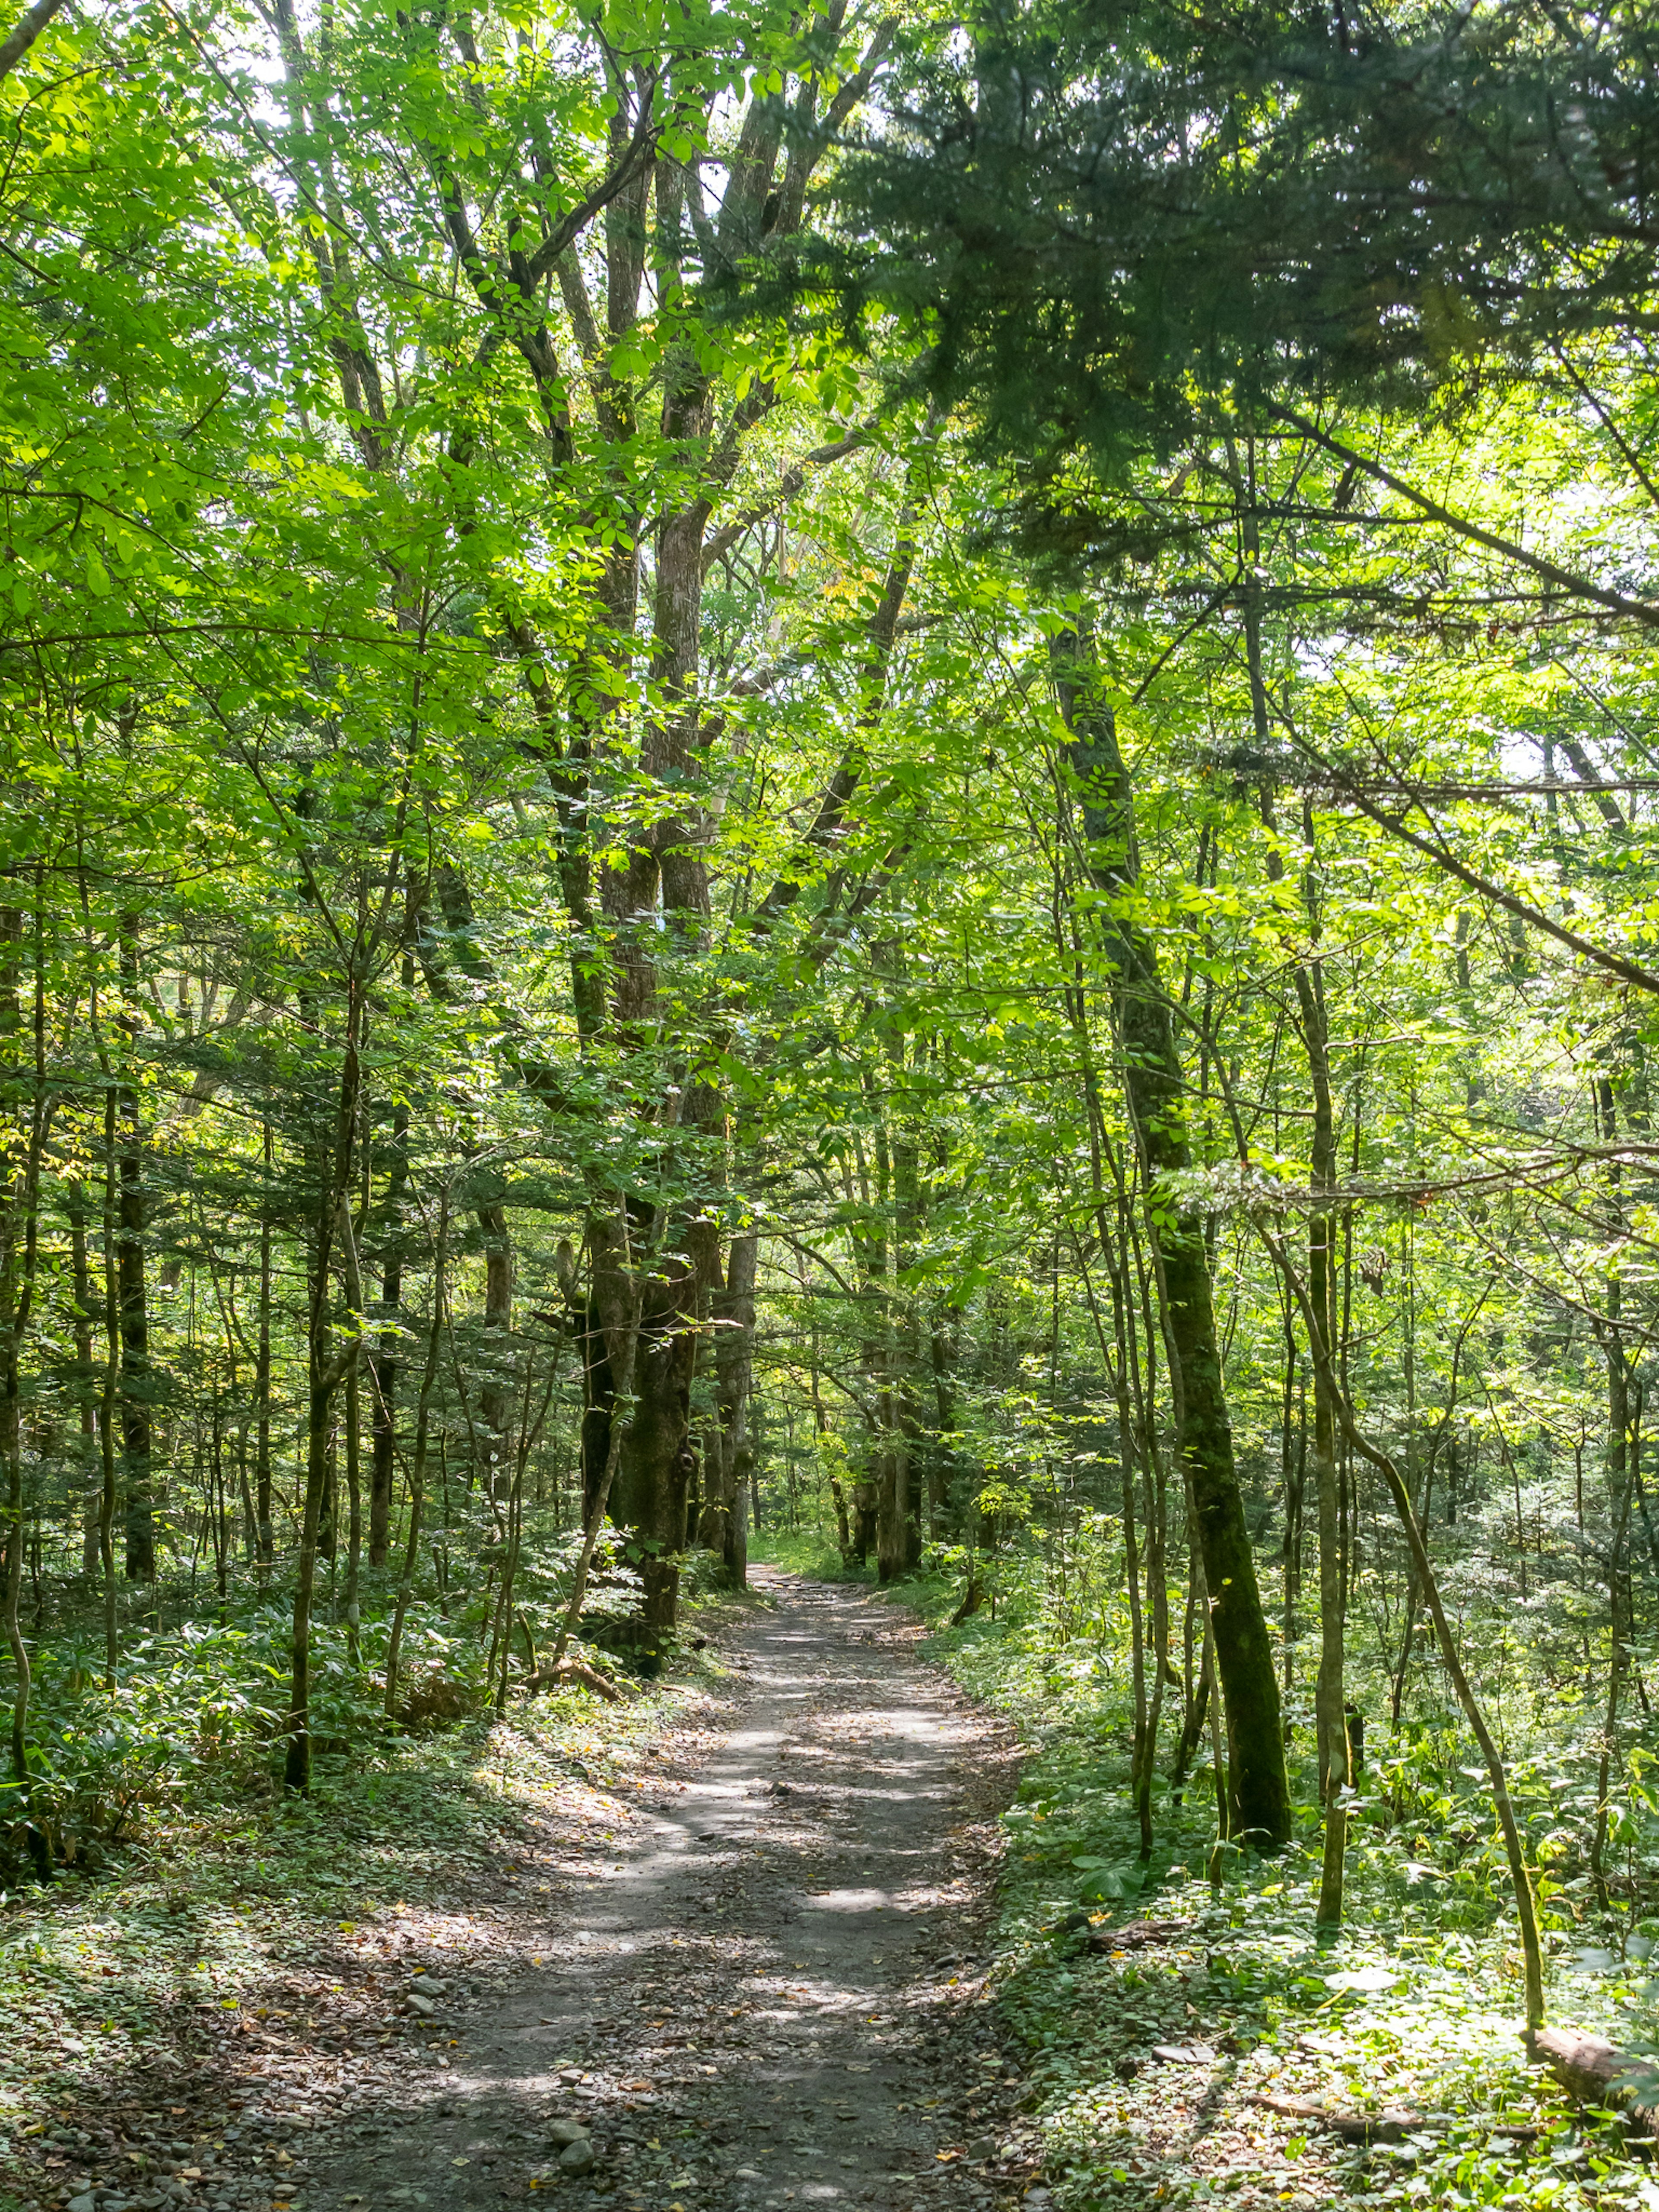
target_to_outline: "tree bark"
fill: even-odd
[[[303,1794],[311,1785],[312,1740],[309,1722],[309,1670],[312,1608],[321,1525],[329,1482],[331,1413],[335,1389],[356,1356],[360,1335],[356,1330],[343,1352],[333,1352],[330,1309],[336,1239],[344,1232],[349,1289],[355,1307],[361,1307],[361,1285],[354,1283],[348,1206],[359,1103],[359,985],[355,973],[348,980],[349,1002],[333,1142],[322,1150],[313,1238],[307,1328],[307,1376],[306,1480],[293,1615],[290,1679],[284,1785]]]
[[[380,1289],[382,1323],[379,1343],[368,1358],[372,1429],[368,1556],[371,1567],[383,1567],[388,1559],[395,1462],[397,1380],[399,1368],[398,1322],[402,1302],[404,1206],[407,1184],[409,1115],[406,1103],[400,1101],[394,1112],[392,1154],[386,1201],[386,1236]],[[404,988],[413,981],[405,963]]]
[[[516,1395],[512,1338],[514,1255],[504,1205],[497,1202],[478,1208],[477,1218],[485,1243],[485,1293],[479,1398],[479,1477],[486,1496],[498,1504],[504,1504],[513,1477],[512,1425]]]
[[[1293,1831],[1278,1684],[1234,1458],[1213,1309],[1210,1267],[1201,1216],[1167,1197],[1169,1182],[1190,1166],[1183,1073],[1154,946],[1126,909],[1139,880],[1131,788],[1110,710],[1100,695],[1092,655],[1075,635],[1055,648],[1055,683],[1069,736],[1066,756],[1079,793],[1089,873],[1106,899],[1097,912],[1109,963],[1126,1095],[1143,1161],[1176,1403],[1177,1431],[1207,1588],[1236,1802],[1232,1833],[1270,1850],[1286,1842]]]
[[[720,1454],[716,1469],[705,1466],[705,1497],[697,1534],[700,1546],[720,1553],[731,1586],[740,1589],[746,1583],[748,1495],[753,1452],[749,1421],[759,1231],[752,1228],[739,1231],[730,1242],[724,1282],[712,1301],[717,1416],[711,1432]]]
[[[125,1042],[125,1060],[118,1096],[122,1140],[119,1158],[118,1264],[122,1346],[120,1401],[122,1430],[126,1579],[151,1582],[155,1573],[155,1525],[151,1457],[154,1387],[149,1355],[143,1133],[137,1091],[131,1064],[137,1032],[137,915],[129,911],[121,917],[119,956],[125,1009],[121,1024]]]
[[[89,1583],[98,1576],[101,1561],[100,1540],[103,1486],[97,1430],[97,1393],[93,1364],[93,1328],[96,1309],[92,1288],[87,1242],[87,1200],[84,1188],[77,1179],[70,1184],[68,1197],[74,1303],[75,1387],[80,1440],[80,1474],[82,1490],[82,1574]]]

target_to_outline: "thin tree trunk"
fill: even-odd
[[[409,1115],[407,1104],[400,1101],[394,1112],[392,1158],[386,1201],[386,1237],[380,1294],[383,1319],[380,1341],[368,1360],[373,1435],[368,1554],[371,1567],[384,1567],[389,1554],[393,1474],[399,1336],[397,1324],[402,1298],[404,1206],[407,1184]],[[404,988],[412,984],[412,963],[405,962]]]
[[[0,1097],[0,1451],[7,1474],[3,1592],[4,1630],[15,1676],[10,1725],[11,1767],[24,1807],[28,1804],[27,1716],[32,1685],[31,1666],[20,1619],[21,1575],[27,1534],[21,1427],[22,1360],[31,1317],[39,1252],[39,1185],[49,1120],[46,1084],[46,1018],[43,890],[38,868],[33,936],[32,1072],[19,999],[23,935],[23,913],[15,908],[0,909],[0,1070],[4,1095]],[[43,1842],[36,1853],[43,1876],[51,1871]]]
[[[346,1475],[348,1496],[348,1570],[345,1597],[348,1656],[353,1667],[359,1665],[360,1589],[362,1528],[361,1472],[361,1409],[358,1366],[355,1361],[347,1371],[345,1384]]]
[[[417,1396],[413,1460],[410,1473],[410,1521],[403,1564],[389,1638],[386,1675],[386,1711],[388,1717],[396,1717],[398,1670],[404,1628],[413,1588],[416,1563],[418,1557],[429,1440],[431,1400],[438,1367],[447,1289],[450,1194],[447,1186],[441,1195],[439,1219],[434,1253],[433,1306],[422,1377]]]
[[[511,1431],[516,1395],[512,1337],[514,1281],[514,1249],[504,1206],[498,1203],[478,1209],[477,1218],[485,1243],[485,1293],[479,1394],[479,1474],[487,1497],[504,1504],[514,1462]]]
[[[878,1486],[877,1553],[878,1578],[883,1583],[902,1577],[907,1557],[908,1467],[898,1428],[895,1382],[897,1356],[895,1327],[890,1209],[893,1197],[890,1156],[885,1121],[878,1118],[876,1127],[876,1174],[867,1242],[866,1284],[870,1303],[871,1331],[866,1341],[866,1359],[876,1414],[874,1477]]]
[[[1609,1498],[1613,1538],[1608,1572],[1610,1641],[1605,1712],[1598,1762],[1596,1817],[1589,1851],[1589,1869],[1598,1905],[1606,1911],[1609,1903],[1605,1861],[1620,1707],[1628,1659],[1631,1627],[1623,1601],[1633,1488],[1630,1461],[1631,1418],[1630,1371],[1620,1328],[1620,1282],[1616,1273],[1609,1278],[1607,1290],[1610,1322],[1603,1331],[1607,1380],[1607,1452]]]
[[[1443,1607],[1437,1579],[1408,1488],[1392,1456],[1370,1443],[1358,1427],[1351,1402],[1340,1385],[1317,1310],[1294,1270],[1282,1240],[1263,1227],[1263,1240],[1302,1309],[1314,1358],[1325,1370],[1340,1427],[1356,1453],[1382,1474],[1398,1515],[1453,1689],[1481,1752],[1510,1875],[1523,1961],[1528,2045],[1545,2021],[1542,1955],[1535,1900],[1502,1757],[1465,1670]]]
[[[1351,1764],[1346,1713],[1342,1548],[1340,1545],[1336,1418],[1331,1383],[1334,1363],[1315,1364],[1313,1454],[1319,1536],[1321,1656],[1316,1686],[1318,1761],[1325,1814],[1322,1873],[1315,1924],[1328,1929],[1341,1923]],[[1335,1346],[1335,1212],[1337,1140],[1330,1076],[1322,963],[1316,957],[1294,966],[1293,975],[1312,1094],[1308,1290],[1327,1346]],[[1264,747],[1269,737],[1256,599],[1253,590],[1246,607],[1248,649],[1258,740]],[[1304,902],[1311,938],[1317,944],[1321,917],[1314,875],[1313,825],[1310,810],[1303,821],[1308,856],[1304,881]],[[1284,866],[1274,842],[1269,846],[1268,878],[1282,881]],[[1261,811],[1271,840],[1276,834],[1265,790]],[[1247,553],[1254,559],[1254,525],[1247,538]]]
[[[1234,1459],[1202,1217],[1185,1206],[1157,1203],[1150,1222],[1167,1333],[1181,1455],[1194,1503],[1195,1535],[1213,1603],[1211,1614],[1237,1806],[1234,1834],[1271,1850],[1287,1841],[1293,1829],[1278,1681]],[[1075,636],[1055,648],[1055,682],[1068,732],[1067,763],[1079,791],[1089,873],[1105,898],[1096,909],[1111,969],[1124,1085],[1150,1196],[1190,1166],[1183,1072],[1175,1042],[1174,1018],[1150,938],[1120,910],[1139,882],[1131,790],[1111,714],[1101,696],[1091,655]]]
[[[99,1540],[103,1588],[106,1690],[113,1691],[117,1685],[118,1657],[118,1602],[114,1552],[114,1532],[118,1504],[118,1473],[115,1442],[121,1344],[117,1228],[118,1212],[117,1093],[100,1042],[100,1052],[105,1074],[103,1218],[102,1221],[103,1300],[106,1351],[99,1419],[102,1488],[100,1504]]]
[[[81,1451],[82,1515],[82,1574],[90,1583],[99,1573],[101,1562],[100,1528],[103,1487],[97,1431],[97,1399],[93,1365],[93,1324],[96,1310],[91,1284],[87,1239],[87,1203],[85,1189],[77,1178],[69,1185],[68,1198],[74,1304],[75,1374]]]
[[[904,1279],[915,1261],[921,1226],[923,1205],[918,1145],[908,1130],[894,1129],[891,1149],[894,1204],[895,1319],[892,1340],[896,1364],[896,1436],[902,1464],[902,1543],[904,1572],[914,1575],[921,1565],[923,1531],[921,1509],[925,1479],[917,1399],[917,1377],[921,1362],[921,1341],[915,1292]]]
[[[126,1063],[119,1092],[119,1115],[123,1135],[119,1162],[119,1231],[118,1251],[122,1346],[121,1393],[126,1577],[131,1581],[153,1582],[155,1572],[155,1523],[151,1467],[153,1383],[149,1357],[143,1133],[137,1091],[131,1067],[137,1030],[138,916],[130,910],[122,916],[119,933]]]
[[[346,1030],[334,1138],[319,1161],[318,1208],[313,1243],[307,1338],[307,1455],[304,1498],[294,1603],[285,1786],[304,1794],[310,1788],[312,1746],[309,1719],[310,1641],[315,1570],[330,1471],[331,1413],[335,1390],[356,1357],[362,1330],[356,1328],[343,1352],[332,1352],[330,1318],[331,1290],[336,1237],[343,1238],[350,1301],[361,1318],[361,1285],[356,1282],[348,1208],[359,1100],[359,983],[355,973],[349,975]]]
[[[271,1460],[271,1334],[272,1246],[270,1218],[272,1169],[272,1130],[268,1119],[263,1124],[263,1180],[260,1211],[258,1295],[254,1390],[257,1410],[255,1491],[258,1557],[262,1565],[270,1564],[275,1557]]]

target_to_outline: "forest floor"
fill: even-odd
[[[916,1608],[943,1620],[954,1601],[944,1582],[884,1594],[860,1582],[757,1567],[750,1595],[700,1602],[672,1676],[607,1705],[579,1691],[320,1762],[314,1794],[154,1806],[99,1873],[0,1899],[0,2212],[469,2212],[534,2198],[558,2212],[1110,2212],[1231,2203],[1242,2212],[1311,2212],[1362,2194],[1380,2212],[1502,2204],[1518,2212],[1659,2212],[1659,2185],[1640,2145],[1569,2106],[1520,2048],[1515,1944],[1480,1867],[1427,1864],[1430,1840],[1384,1816],[1355,1830],[1349,1923],[1335,1945],[1314,1940],[1315,1828],[1273,1861],[1234,1865],[1218,1893],[1194,1876],[1208,1848],[1202,1802],[1166,1819],[1155,1865],[1139,1866],[1127,1823],[1120,1720],[1088,1649],[1037,1649],[983,1620],[929,1640]],[[1652,2049],[1655,1991],[1638,1941],[1603,1950],[1565,1910],[1551,1932],[1551,2011]],[[1331,2110],[1384,2119],[1379,2139],[1359,2143],[1322,2124]]]
[[[341,1788],[276,1837],[258,1823],[188,1885],[31,1905],[25,1926],[9,1920],[11,1972],[33,1957],[7,2034],[12,2201],[80,2212],[267,2212],[492,2205],[542,2192],[570,2212],[597,2203],[663,2212],[815,2203],[890,2207],[1007,2203],[1034,2180],[1008,2111],[1021,2083],[1003,2062],[985,1982],[994,1882],[1018,1753],[1012,1733],[918,1657],[919,1625],[872,1593],[756,1571],[763,1606],[726,1605],[702,1680],[588,1719],[587,1758],[532,1747],[516,1760],[510,1723],[487,1738],[501,1774],[473,1773],[462,1793],[495,1814],[443,1838],[444,1807],[432,1802],[434,1850],[409,1851],[409,1813],[390,1831]],[[586,2128],[594,2154],[586,2173],[562,2165],[559,2121]],[[392,1868],[403,1896],[366,1895]]]

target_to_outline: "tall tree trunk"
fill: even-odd
[[[869,1477],[876,1492],[876,1551],[878,1579],[884,1583],[901,1577],[904,1570],[907,1470],[897,1437],[894,1382],[895,1350],[890,1217],[891,1197],[890,1155],[884,1123],[878,1120],[875,1131],[875,1174],[872,1184],[861,1145],[857,1156],[865,1222],[857,1237],[861,1249],[860,1291],[866,1313],[861,1354],[872,1414]]]
[[[1196,1537],[1212,1603],[1211,1617],[1237,1808],[1232,1833],[1267,1850],[1282,1845],[1293,1831],[1278,1684],[1233,1454],[1202,1218],[1188,1206],[1156,1202],[1151,1222],[1170,1349],[1181,1456],[1194,1501]],[[1056,685],[1069,736],[1066,760],[1079,790],[1089,872],[1105,899],[1097,911],[1110,969],[1126,1094],[1150,1192],[1157,1194],[1190,1166],[1184,1083],[1171,1014],[1152,941],[1127,911],[1139,880],[1131,788],[1111,713],[1100,694],[1091,652],[1075,635],[1056,648]]]
[[[1632,1455],[1632,1398],[1630,1366],[1621,1327],[1621,1278],[1613,1271],[1607,1280],[1607,1318],[1601,1329],[1607,1381],[1607,1455],[1609,1516],[1613,1534],[1608,1568],[1609,1613],[1609,1651],[1606,1703],[1598,1762],[1596,1814],[1589,1854],[1591,1880],[1599,1905],[1605,1911],[1609,1904],[1605,1862],[1612,1789],[1619,1761],[1618,1729],[1632,1629],[1626,1601],[1629,1534],[1633,1492]]]
[[[902,1461],[902,1535],[904,1572],[915,1573],[921,1566],[924,1533],[922,1511],[926,1465],[918,1402],[921,1346],[919,1310],[915,1291],[902,1279],[915,1264],[921,1228],[923,1202],[918,1146],[909,1133],[896,1129],[892,1138],[895,1255],[895,1325],[892,1338],[896,1369],[896,1413],[898,1449]]]
[[[687,1487],[690,1471],[690,1392],[697,1352],[697,1332],[691,1323],[696,1287],[691,1268],[675,1265],[659,1271],[644,1291],[644,1309],[635,1339],[632,1373],[633,1406],[613,1477],[611,1516],[630,1532],[643,1588],[641,1633],[635,1640],[639,1661],[652,1668],[660,1662],[665,1640],[676,1625],[681,1555],[684,1548]]]
[[[587,1307],[589,1333],[601,1337],[599,1346],[586,1352],[589,1371],[603,1373],[606,1397],[604,1456],[592,1469],[592,1489],[585,1499],[584,1534],[567,1606],[550,1662],[556,1668],[580,1621],[593,1556],[604,1526],[636,1402],[633,1392],[649,1265],[636,1265],[625,1203],[609,1222],[590,1223],[589,1241],[592,1256],[592,1287]]]
[[[268,1565],[275,1557],[271,1460],[271,1334],[272,1249],[271,1229],[272,1130],[268,1119],[263,1126],[263,1179],[259,1234],[258,1292],[254,1388],[257,1414],[255,1492],[258,1559]]]
[[[441,1197],[438,1226],[433,1255],[433,1304],[422,1372],[417,1396],[413,1457],[410,1471],[410,1515],[405,1551],[389,1635],[386,1673],[386,1711],[390,1718],[397,1716],[398,1669],[404,1626],[411,1595],[419,1547],[430,1433],[430,1407],[441,1343],[447,1291],[450,1198],[447,1186]]]
[[[1287,1701],[1293,1689],[1296,1646],[1299,1633],[1297,1607],[1300,1599],[1306,1455],[1305,1381],[1301,1383],[1299,1395],[1301,1416],[1298,1419],[1297,1341],[1288,1308],[1285,1313],[1285,1365],[1281,1405],[1281,1488],[1285,1515],[1282,1548],[1284,1623],[1283,1683]]]
[[[39,1180],[47,1125],[45,1070],[44,920],[38,871],[33,954],[33,1054],[20,1004],[24,916],[17,907],[0,908],[0,1454],[5,1470],[4,1556],[0,1589],[5,1636],[15,1675],[10,1726],[11,1768],[24,1806],[28,1802],[27,1722],[32,1683],[30,1662],[20,1618],[21,1574],[27,1534],[21,1426],[23,1349],[29,1328],[39,1249]]]
[[[100,1056],[106,1077],[103,1126],[102,1260],[105,1357],[99,1413],[102,1492],[100,1504],[99,1540],[102,1579],[105,1642],[105,1689],[116,1688],[118,1656],[118,1592],[115,1566],[114,1531],[118,1503],[118,1473],[115,1444],[121,1342],[117,1236],[118,1196],[117,1089],[109,1078],[107,1054],[100,1039]]]
[[[359,1664],[360,1589],[362,1534],[361,1466],[361,1399],[358,1365],[354,1362],[348,1369],[345,1379],[345,1454],[348,1499],[348,1561],[346,1590],[346,1617],[348,1654],[352,1665]]]
[[[1315,1698],[1318,1765],[1325,1817],[1321,1881],[1315,1923],[1324,1929],[1341,1923],[1351,1765],[1345,1683],[1344,1581],[1340,1517],[1336,1413],[1331,1382],[1334,1363],[1315,1363],[1313,1454],[1319,1538],[1321,1651]],[[1327,1346],[1337,1345],[1334,1188],[1338,1158],[1322,962],[1316,957],[1294,963],[1293,976],[1312,1095],[1308,1290]],[[1247,653],[1258,743],[1264,753],[1270,736],[1262,667],[1257,590],[1253,585],[1246,603]],[[1314,827],[1310,806],[1304,810],[1303,900],[1311,944],[1317,946],[1321,917],[1315,868]],[[1285,872],[1268,795],[1264,788],[1261,810],[1269,837],[1267,867],[1270,881],[1281,882]],[[1245,540],[1247,558],[1254,564],[1258,550],[1253,517]]]
[[[97,1430],[97,1389],[93,1363],[93,1326],[97,1310],[92,1288],[87,1242],[87,1200],[83,1185],[76,1179],[69,1186],[68,1199],[74,1304],[75,1376],[80,1442],[80,1474],[82,1500],[82,1574],[89,1582],[98,1576],[102,1560],[100,1541],[103,1484]]]
[[[513,1463],[512,1426],[517,1393],[513,1344],[514,1249],[504,1205],[496,1202],[478,1209],[477,1218],[485,1244],[485,1289],[478,1428],[479,1478],[486,1497],[502,1505],[511,1487]]]
[[[284,1784],[302,1794],[310,1787],[312,1753],[309,1706],[311,1619],[319,1537],[328,1486],[331,1410],[335,1389],[356,1357],[362,1334],[355,1329],[343,1352],[333,1351],[330,1303],[336,1241],[343,1229],[349,1297],[361,1313],[361,1286],[354,1279],[348,1206],[359,1105],[360,984],[355,972],[348,979],[349,996],[336,1127],[331,1144],[321,1149],[308,1301],[306,1478],[294,1605]]]
[[[1599,1904],[1607,1906],[1605,1854],[1612,1784],[1618,1760],[1617,1729],[1633,1626],[1627,1601],[1629,1531],[1637,1472],[1633,1459],[1632,1377],[1624,1327],[1621,1261],[1617,1256],[1607,1272],[1606,1316],[1597,1332],[1605,1360],[1607,1382],[1607,1456],[1610,1516],[1613,1535],[1608,1572],[1610,1643],[1606,1709],[1598,1766],[1597,1812],[1589,1857],[1592,1880]],[[1620,1101],[1611,1073],[1597,1077],[1594,1091],[1602,1141],[1611,1148],[1620,1139]],[[1610,1199],[1607,1229],[1621,1247],[1630,1231],[1621,1163],[1615,1158],[1608,1165]],[[1641,1128],[1646,1122],[1645,1100],[1639,1087],[1633,1098],[1627,1085],[1625,1097],[1632,1127]],[[1620,1039],[1628,1056],[1632,1040]]]
[[[730,1241],[724,1284],[712,1299],[717,1415],[711,1432],[719,1455],[715,1466],[705,1468],[705,1498],[698,1532],[699,1544],[720,1553],[732,1586],[741,1589],[746,1583],[748,1494],[752,1455],[749,1412],[751,1387],[758,1231],[752,1228],[739,1231]]]
[[[143,1133],[137,1091],[131,1064],[136,1039],[138,973],[137,914],[129,911],[121,917],[119,952],[125,1009],[122,1023],[126,1056],[118,1097],[121,1129],[118,1258],[122,1345],[121,1401],[126,1577],[131,1581],[152,1582],[155,1572],[155,1523],[152,1479],[152,1414],[154,1388],[149,1354]]]
[[[368,1358],[372,1438],[368,1554],[371,1567],[384,1567],[388,1558],[394,1477],[397,1379],[399,1367],[398,1322],[402,1301],[404,1206],[407,1184],[409,1115],[407,1105],[401,1100],[395,1109],[386,1205],[386,1241],[380,1287],[382,1324],[379,1342]],[[404,989],[412,984],[412,963],[405,961]]]

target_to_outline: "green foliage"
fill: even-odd
[[[1528,2066],[1514,2028],[1519,1991],[1513,1924],[1493,1894],[1502,1858],[1470,1866],[1450,1823],[1490,1814],[1425,1731],[1366,1782],[1350,1864],[1348,1926],[1337,1947],[1315,1935],[1317,1838],[1267,1863],[1235,1863],[1219,1895],[1199,1879],[1213,1815],[1195,1788],[1185,1808],[1160,1801],[1158,1850],[1143,1864],[1126,1807],[1127,1712],[1121,1677],[1058,1673],[1066,1649],[1041,1621],[1035,1573],[1002,1620],[939,1632],[931,1648],[965,1686],[1011,1712],[1032,1754],[1005,1824],[1007,1853],[993,1980],[1030,2077],[1030,2123],[1058,2203],[1079,2210],[1125,2202],[1205,2203],[1219,2192],[1334,2194],[1399,2204],[1644,2205],[1650,2186],[1638,2147],[1563,2105],[1548,2076]],[[1585,1946],[1559,1916],[1551,1942],[1553,2002],[1630,2048],[1650,2048],[1654,2027],[1645,1935],[1607,1949]],[[1355,2150],[1294,2119],[1264,2126],[1245,2094],[1309,2100],[1351,2114],[1402,2111],[1426,2116],[1402,2141]],[[1151,1917],[1175,1931],[1151,1947],[1094,1956],[1081,1948],[1079,1923],[1107,1929]],[[1551,1777],[1516,1776],[1536,1823],[1549,1814]],[[1211,2053],[1194,2073],[1152,2057],[1159,2045]],[[1413,1764],[1419,1793],[1402,1807],[1389,1800]],[[1522,2144],[1493,2133],[1504,2118],[1534,2131]],[[1195,2132],[1190,2118],[1201,2095],[1206,2122]]]

